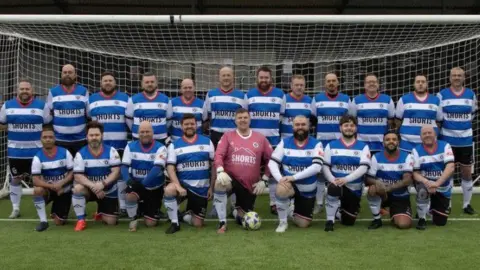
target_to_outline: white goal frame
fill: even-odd
[[[480,23],[480,15],[374,15],[284,15],[280,16],[276,15],[0,15],[0,23],[17,24],[48,24],[75,23],[79,24],[94,23],[135,24],[198,24],[221,23],[272,23],[323,24],[343,24],[347,23],[356,24],[383,24],[387,23],[422,24],[443,24],[447,25],[460,24],[476,24]],[[8,182],[9,172],[7,167],[6,180],[0,191],[0,198],[8,195],[9,181]],[[27,188],[22,191],[27,195],[33,195],[33,188]],[[453,187],[453,193],[462,193],[461,187]],[[474,187],[474,194],[480,194],[480,187]],[[20,38],[25,37],[20,33],[14,33],[13,36]],[[478,181],[480,177],[479,175],[474,181]],[[412,189],[412,193],[416,192]]]

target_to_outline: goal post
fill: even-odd
[[[136,94],[140,88],[139,74],[150,70],[157,75],[160,89],[171,97],[177,96],[181,79],[194,78],[196,86],[197,95],[203,98],[208,90],[218,86],[218,67],[227,64],[233,66],[236,87],[245,90],[255,86],[255,71],[261,65],[268,65],[274,72],[275,85],[288,91],[290,77],[294,74],[305,75],[308,95],[313,95],[323,90],[325,73],[333,71],[339,75],[341,91],[353,97],[363,92],[363,76],[367,73],[374,73],[379,76],[381,91],[388,94],[396,101],[404,94],[413,90],[414,75],[420,72],[428,74],[428,89],[432,94],[447,86],[449,69],[456,66],[464,68],[467,76],[466,85],[477,90],[480,83],[480,15],[197,15],[162,15],[158,16],[130,15],[0,15],[0,90],[2,102],[15,96],[15,86],[19,78],[29,78],[33,83],[34,91],[39,98],[45,98],[49,88],[59,82],[61,66],[70,62],[76,67],[80,83],[86,86],[92,93],[98,91],[101,71],[110,70],[116,72],[118,88],[130,94]],[[6,133],[0,132],[0,176],[0,197],[8,195],[8,174],[6,154]],[[474,118],[474,141],[477,146],[479,119]],[[32,194],[30,183],[26,183],[24,194]],[[475,160],[479,160],[480,150],[475,146]],[[454,187],[454,193],[461,193],[461,187]],[[474,169],[474,180],[478,175],[479,171]],[[480,189],[475,187],[475,193],[480,193]]]

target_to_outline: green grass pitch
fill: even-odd
[[[166,223],[162,222],[157,228],[147,228],[141,225],[136,233],[127,232],[128,222],[122,221],[118,226],[108,227],[99,223],[89,222],[89,227],[83,232],[73,232],[74,221],[65,226],[57,227],[51,221],[49,230],[41,233],[33,231],[38,219],[30,196],[24,196],[22,202],[22,215],[21,220],[10,221],[6,219],[11,209],[9,200],[0,200],[0,230],[1,248],[0,269],[197,269],[416,269],[476,269],[479,252],[477,248],[480,241],[480,216],[466,216],[461,211],[461,195],[454,195],[451,219],[445,227],[435,227],[429,223],[426,231],[408,230],[398,230],[390,226],[388,221],[384,221],[384,227],[374,231],[366,230],[371,216],[365,197],[362,200],[360,220],[352,227],[347,227],[337,224],[334,233],[323,232],[325,214],[323,211],[309,229],[298,229],[292,223],[286,233],[278,234],[274,232],[276,225],[275,217],[269,214],[267,196],[258,197],[257,210],[264,220],[260,231],[244,231],[231,220],[228,232],[224,235],[217,235],[215,231],[217,221],[207,221],[205,228],[197,229],[183,225],[181,231],[173,235],[165,235]],[[480,195],[474,195],[473,207],[480,211]],[[88,213],[93,213],[95,204],[89,202]]]

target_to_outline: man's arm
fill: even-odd
[[[94,186],[94,183],[87,178],[84,174],[85,169],[84,164],[83,158],[80,153],[77,153],[74,160],[74,169],[73,171],[74,175],[74,179],[77,183],[87,187],[91,190]]]
[[[62,187],[73,180],[73,169],[74,165],[73,162],[73,158],[69,151],[67,149],[66,154],[66,167],[68,171],[64,179],[61,180],[54,184],[57,186]]]
[[[394,129],[396,128],[395,117],[396,112],[395,111],[395,105],[392,99],[390,97],[390,101],[388,105],[388,125],[389,129]]]
[[[134,107],[133,102],[131,97],[129,97],[127,104],[126,110],[125,113],[126,123],[130,130],[131,131],[132,131],[133,121]]]
[[[225,133],[221,138],[219,142],[218,143],[217,148],[215,152],[214,163],[214,164],[217,171],[218,173],[219,169],[223,170],[224,162],[225,159],[228,152],[229,142],[228,137],[228,133]]]
[[[33,161],[32,159],[31,171],[33,183],[34,186],[49,189],[53,189],[53,184],[45,182],[41,173],[42,171],[42,165],[38,157],[34,155]]]
[[[427,186],[429,186],[429,180],[422,175],[420,171],[420,164],[421,166],[420,158],[416,149],[413,149],[412,151],[413,165],[414,163],[413,170],[413,180],[418,181],[416,182],[422,183]]]
[[[394,190],[402,188],[407,187],[412,184],[413,180],[412,179],[412,173],[410,172],[405,172],[403,175],[402,180],[395,183],[386,187],[387,188],[387,192],[390,192]]]
[[[362,151],[362,155],[361,155],[359,167],[354,171],[345,177],[344,178],[346,182],[350,182],[362,177],[362,176],[366,174],[371,164],[370,155],[370,151],[368,146],[365,146]]]
[[[176,185],[180,185],[180,182],[176,174],[176,166],[177,160],[176,156],[174,143],[171,143],[168,148],[167,161],[167,172],[171,182]]]
[[[323,169],[322,167],[323,174],[326,180],[332,183],[335,181],[335,177],[333,175],[331,171],[331,155],[330,146],[328,143],[326,147],[325,146],[323,161]]]
[[[293,175],[294,182],[295,181],[305,179],[314,175],[316,175],[321,172],[323,164],[323,159],[324,153],[322,145],[321,141],[320,143],[319,141],[314,149],[314,155],[312,160],[312,164],[304,170]]]
[[[268,167],[271,174],[276,181],[279,182],[282,177],[283,177],[280,170],[281,163],[283,159],[284,154],[284,144],[282,139],[272,154],[269,162],[268,163]]]
[[[455,170],[454,158],[453,151],[450,145],[448,144],[447,143],[444,149],[444,161],[445,167],[442,173],[442,174],[435,182],[440,186],[452,176]]]
[[[1,108],[0,111],[0,130],[7,130],[7,119],[6,112],[5,103],[4,103]]]

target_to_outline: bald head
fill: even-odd
[[[329,93],[331,95],[335,95],[338,93],[338,89],[339,83],[337,75],[333,73],[327,73],[325,77],[325,86],[327,93]]]
[[[451,69],[450,74],[450,82],[453,89],[454,87],[454,90],[462,91],[465,79],[465,72],[462,68],[458,67],[455,67]]]
[[[61,78],[61,84],[68,88],[69,87],[73,86],[76,82],[77,77],[76,75],[76,71],[74,66],[70,64],[67,64],[62,67]]]
[[[429,147],[434,145],[437,139],[437,136],[433,125],[426,125],[422,126],[420,134],[421,138],[423,144]]]
[[[234,78],[234,74],[233,69],[227,66],[223,67],[219,70],[219,80],[221,88],[226,91],[233,89]]]
[[[139,126],[138,135],[140,140],[142,144],[148,144],[152,143],[153,139],[153,130],[152,125],[150,122],[146,121],[142,121]]]

